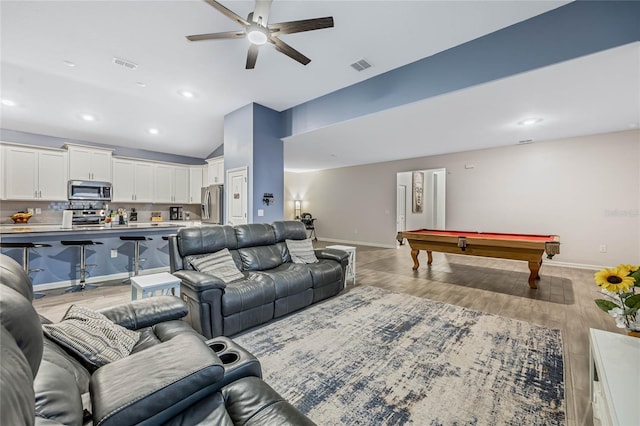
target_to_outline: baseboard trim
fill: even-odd
[[[60,281],[34,285],[34,291],[50,290],[55,289],[64,288],[79,284],[79,279],[77,280]],[[112,280],[125,279],[131,277],[130,273],[126,272],[122,273],[91,277],[86,280],[86,284],[94,284]],[[169,272],[169,267],[159,267],[157,268],[146,269],[139,275],[146,275],[164,272]]]

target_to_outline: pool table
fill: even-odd
[[[417,270],[419,266],[418,255],[420,250],[426,250],[428,258],[428,265],[432,264],[432,251],[440,252],[528,261],[530,273],[528,281],[530,288],[537,289],[536,279],[539,279],[539,272],[542,261],[542,256],[545,250],[549,259],[559,252],[560,238],[555,235],[540,235],[474,232],[441,230],[419,229],[420,230],[406,231],[402,232],[402,237],[406,238],[412,250],[411,255],[414,263],[413,270]]]

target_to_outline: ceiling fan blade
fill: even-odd
[[[276,37],[272,37],[271,42],[275,44],[275,48],[280,52],[288,56],[302,64],[307,65],[311,60],[307,57],[286,43]]]
[[[272,0],[255,0],[255,7],[251,18],[253,22],[257,23],[261,23],[262,26],[267,26]]]
[[[290,34],[321,29],[334,27],[333,17],[325,17],[319,18],[279,23],[268,25],[269,30],[271,31],[272,35],[276,36],[282,34]]]
[[[252,44],[249,48],[247,56],[246,66],[245,69],[254,69],[256,62],[259,50],[259,46],[257,45]]]
[[[249,22],[232,11],[221,4],[214,0],[203,0],[207,3],[213,7],[221,13],[226,16],[230,19],[237,22],[242,25],[247,26],[249,25]]]
[[[217,39],[227,39],[244,38],[246,35],[246,33],[242,31],[228,31],[230,32],[225,32],[206,34],[195,35],[185,36],[190,41],[212,40]]]

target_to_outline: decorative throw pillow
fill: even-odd
[[[299,240],[292,240],[286,239],[285,242],[291,257],[292,261],[295,263],[317,263],[318,260],[315,254],[311,239]]]
[[[193,259],[190,262],[193,267],[198,271],[216,276],[223,280],[226,283],[245,278],[244,276],[237,267],[228,249],[227,248],[208,255]]]
[[[42,325],[44,333],[51,339],[70,351],[91,367],[98,368],[109,363],[128,356],[140,337],[140,333],[133,331],[114,323],[105,316],[88,308],[75,305],[72,305],[59,323]]]

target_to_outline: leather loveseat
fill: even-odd
[[[178,229],[177,235],[169,237],[169,247],[171,272],[181,279],[181,296],[189,307],[189,321],[198,332],[209,338],[217,336],[229,336],[298,310],[337,294],[344,288],[345,270],[348,263],[348,253],[341,250],[329,249],[313,250],[318,261],[314,263],[293,263],[287,245],[287,240],[306,240],[307,236],[304,224],[298,221],[279,221],[272,224],[218,225]],[[195,270],[192,264],[193,260],[228,248],[237,269],[242,272],[242,278],[228,283],[214,275]]]
[[[140,333],[139,340],[130,355],[102,366],[92,372],[60,345],[43,335],[42,320],[32,306],[32,284],[20,265],[8,257],[0,254],[0,425],[7,425],[156,425],[236,425],[314,425],[302,413],[285,401],[262,380],[259,364],[253,356],[224,337],[207,342],[182,320],[188,310],[180,298],[165,296],[140,300],[100,311],[112,321]]]

